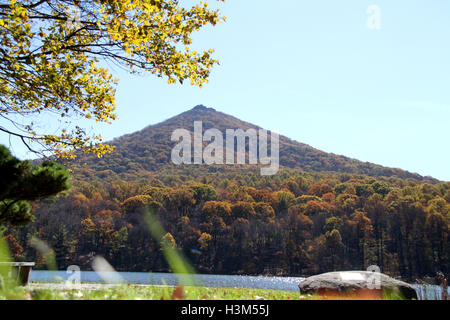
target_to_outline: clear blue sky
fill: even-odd
[[[102,126],[100,131],[107,140],[164,120],[199,104],[203,104],[268,129],[276,129],[284,135],[322,150],[392,167],[396,167],[450,181],[450,125],[450,0],[378,0],[328,0],[300,1],[229,0],[222,4],[211,0],[210,5],[219,7],[228,21],[216,27],[206,29],[195,36],[194,45],[199,48],[214,48],[221,65],[214,69],[209,84],[200,89],[189,85],[168,85],[165,80],[150,76],[133,76],[113,71],[120,80],[117,98],[119,119],[109,126]],[[365,25],[368,18],[366,11],[369,5],[378,5],[381,10],[381,30],[371,30]]]

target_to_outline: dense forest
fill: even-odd
[[[431,276],[440,271],[448,275],[450,271],[450,253],[448,240],[450,219],[450,183],[430,184],[396,178],[380,178],[344,173],[310,173],[293,169],[283,169],[275,176],[263,177],[254,169],[208,167],[202,171],[194,166],[181,166],[178,172],[160,173],[151,179],[132,182],[117,180],[102,184],[76,180],[69,194],[34,203],[35,222],[24,228],[10,228],[6,237],[17,259],[31,259],[44,266],[45,258],[29,244],[32,238],[42,239],[53,249],[59,269],[74,263],[88,269],[94,255],[103,255],[117,270],[136,271],[169,271],[161,250],[161,241],[168,241],[187,258],[199,273],[305,275],[335,270],[364,269],[371,265],[378,265],[384,273],[409,279]],[[165,229],[165,236],[160,239],[153,239],[143,218],[147,207],[156,212]],[[218,171],[211,174],[211,168]]]

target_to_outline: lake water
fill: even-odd
[[[180,283],[186,275],[177,275],[169,273],[120,272],[116,273],[103,272],[100,274],[93,271],[82,271],[78,274],[64,271],[50,271],[32,270],[30,280],[37,282],[56,282],[66,280],[74,280],[76,275],[80,275],[80,282],[103,283],[101,282],[113,283],[124,282],[134,284],[167,285],[176,285]],[[223,275],[207,275],[197,274],[189,276],[194,285],[210,287],[224,287],[245,288],[270,289],[292,291],[298,291],[298,283],[304,279],[300,277],[277,277],[255,276]],[[441,294],[442,290],[439,286],[425,285],[414,285],[418,294],[421,299],[434,300],[441,300]]]

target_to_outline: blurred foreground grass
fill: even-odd
[[[276,290],[254,289],[232,288],[188,287],[180,286],[176,287],[168,286],[132,285],[126,285],[108,286],[103,288],[98,286],[91,287],[82,285],[79,287],[67,288],[61,287],[57,288],[53,288],[44,284],[32,283],[26,287],[20,287],[9,291],[7,295],[0,295],[0,299],[7,299],[46,300],[173,300],[177,299],[196,300],[285,300],[316,299],[316,297],[305,295],[301,295],[297,292]]]
[[[378,300],[374,297],[350,296],[334,296],[302,295],[298,292],[290,291],[260,289],[238,288],[220,288],[206,287],[180,286],[176,287],[170,286],[136,285],[131,284],[115,285],[84,284],[72,287],[64,287],[64,284],[32,283],[25,287],[17,287],[7,292],[0,293],[0,300],[113,300]],[[383,300],[402,300],[401,297],[393,295],[385,295]]]

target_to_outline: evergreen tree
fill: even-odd
[[[34,165],[29,161],[22,161],[12,156],[9,150],[5,147],[0,145],[0,225],[8,224],[14,226],[20,226],[25,225],[32,221],[33,217],[29,201],[34,201],[46,197],[57,194],[62,191],[68,190],[70,186],[68,182],[69,178],[69,173],[63,166],[54,162],[46,161],[39,165]]]

